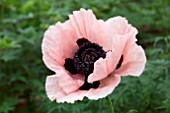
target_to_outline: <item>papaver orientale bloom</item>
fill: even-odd
[[[46,31],[42,43],[42,48],[43,60],[47,67],[51,70],[55,72],[55,74],[47,77],[45,85],[47,95],[51,101],[55,100],[58,102],[68,102],[72,103],[76,100],[82,100],[85,96],[91,99],[97,99],[105,97],[113,91],[115,87],[119,84],[122,76],[132,75],[133,76],[139,76],[143,71],[146,63],[146,59],[144,51],[141,46],[136,45],[137,38],[136,40],[137,29],[129,24],[125,18],[119,16],[110,19],[106,21],[101,20],[97,20],[95,16],[91,10],[80,9],[80,11],[74,11],[72,15],[69,15],[69,19],[63,23],[58,22],[54,25],[50,26]]]

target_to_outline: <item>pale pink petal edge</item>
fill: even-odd
[[[136,36],[138,32],[138,30],[130,24],[128,22],[126,18],[119,16],[111,18],[106,21],[107,27],[107,29],[109,29],[110,34],[107,34],[111,36],[111,37],[116,34],[121,35],[127,35],[131,37],[131,39],[132,37],[134,41],[137,41]]]
[[[99,88],[95,89],[93,89],[93,88],[88,91],[78,90],[80,89],[74,90],[74,91],[67,94],[59,84],[57,75],[51,75],[53,76],[48,76],[46,80],[46,91],[48,98],[52,101],[56,100],[56,102],[61,103],[67,102],[69,103],[73,103],[78,100],[84,100],[82,99],[86,96],[87,98],[96,100],[100,98],[103,98],[112,93],[115,88],[120,82],[120,76],[115,75],[111,75],[107,78],[100,81],[100,85]]]
[[[131,75],[132,76],[139,76],[141,75],[145,68],[146,60],[146,56],[144,50],[141,46],[139,46],[135,43],[129,43],[129,44],[126,48],[124,52],[125,52],[124,55],[124,61],[122,63],[121,67],[113,73],[120,75],[125,76]]]
[[[77,95],[75,94],[80,93],[79,88],[79,87],[83,85],[84,82],[80,76],[81,75],[74,75],[74,78],[70,77],[70,75],[69,75],[65,72],[63,70],[59,70],[55,75],[47,76],[45,86],[46,91],[47,95],[51,101],[56,100],[58,102],[62,102],[66,101],[69,102],[73,102],[73,100],[76,100],[82,97],[77,98],[77,96],[81,96],[82,95],[78,95],[74,97],[74,96],[70,99],[68,98],[70,94],[71,95]],[[83,95],[82,99],[84,97]],[[76,76],[78,77],[75,77]]]

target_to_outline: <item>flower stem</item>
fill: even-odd
[[[107,96],[106,99],[110,112],[111,113],[115,113],[114,110],[112,102],[110,96]]]

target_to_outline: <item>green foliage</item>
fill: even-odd
[[[170,31],[170,12],[169,14],[170,4],[169,0],[113,0],[56,0],[50,0],[46,1],[36,0],[29,0],[25,1],[21,0],[0,0],[0,113],[33,113],[77,113],[104,113],[109,112],[108,108],[104,99],[100,99],[96,101],[85,98],[83,101],[78,101],[73,104],[66,104],[68,103],[60,104],[55,102],[51,102],[46,96],[44,86],[46,76],[53,74],[44,65],[41,58],[42,57],[41,50],[41,41],[43,37],[43,33],[47,29],[49,25],[56,23],[58,21],[62,22],[68,19],[68,15],[73,11],[81,8],[92,9],[97,17],[98,18],[106,20],[114,16],[120,15],[126,17],[131,24],[135,26],[139,30],[138,41],[145,49],[147,57],[147,64],[144,73],[139,77],[122,77],[121,83],[114,91],[111,95],[112,100],[116,113],[170,113]]]
[[[10,110],[14,110],[15,106],[18,102],[18,98],[16,98],[10,97],[12,98],[7,98],[3,100],[2,99],[0,103],[1,107],[0,105],[0,111],[4,113],[8,113]]]

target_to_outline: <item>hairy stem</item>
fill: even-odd
[[[106,99],[109,109],[110,113],[115,113],[114,110],[112,102],[110,96],[107,96]]]

